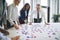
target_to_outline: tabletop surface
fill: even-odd
[[[26,24],[22,24],[21,27],[20,25],[18,30],[17,30],[14,28],[12,28],[6,31],[9,31],[10,35],[7,36],[11,38],[16,36],[19,35],[20,37],[20,39],[18,40],[60,40],[60,23],[50,23],[50,25],[46,25],[41,23],[33,23],[32,25]]]
[[[33,23],[32,25],[26,24],[21,25],[19,31],[18,29],[18,33],[20,34],[20,40],[60,40],[60,23],[50,23],[50,25],[46,25],[41,23]]]

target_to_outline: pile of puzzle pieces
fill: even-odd
[[[38,24],[34,24],[36,25],[25,25],[21,26],[20,30],[18,31],[21,37],[21,39],[19,40],[60,40],[60,36],[57,30],[55,30],[53,26],[49,25],[46,26],[42,26]]]

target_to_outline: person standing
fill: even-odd
[[[21,0],[14,0],[13,4],[12,4],[9,6],[8,7],[7,19],[7,26],[10,27],[15,27],[16,29],[20,28],[18,26],[19,22],[18,17],[18,8],[15,6],[18,6]],[[9,25],[10,24],[12,25]]]
[[[31,14],[29,16],[29,22],[30,24],[34,23],[38,23],[45,22],[43,23],[47,24],[46,21],[45,14],[43,10],[41,10],[41,8],[40,4],[37,4],[36,6],[36,10],[33,10]]]

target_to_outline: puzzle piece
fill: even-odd
[[[55,39],[55,40],[59,40],[56,36]]]

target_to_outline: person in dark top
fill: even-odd
[[[28,16],[30,8],[29,2],[28,4],[27,2],[21,10],[20,13],[20,17],[19,18],[20,24],[25,24],[23,23],[28,22]]]
[[[0,25],[1,27],[3,23],[5,30],[7,27],[6,24],[7,26],[6,19],[7,9],[7,5],[6,0],[0,0]]]

